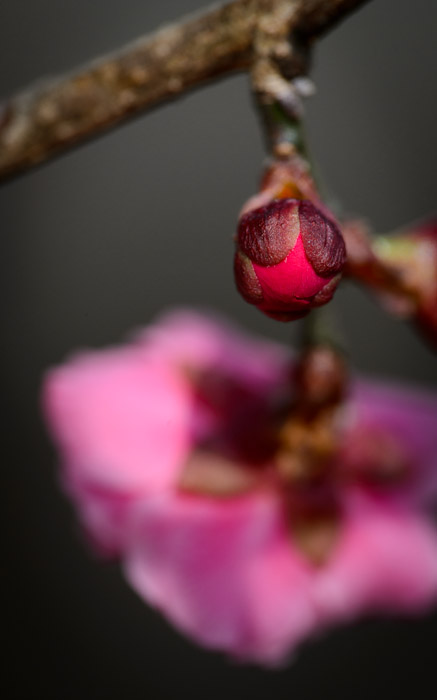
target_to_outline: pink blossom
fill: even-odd
[[[288,523],[287,508],[269,449],[269,430],[290,375],[288,352],[275,344],[247,338],[222,323],[188,311],[169,315],[121,348],[82,353],[46,376],[43,404],[49,425],[62,457],[62,482],[77,507],[85,529],[100,552],[120,557],[128,581],[144,599],[161,610],[177,627],[206,646],[226,651],[239,658],[272,665],[282,662],[302,639],[334,622],[350,619],[367,611],[412,612],[422,610],[437,598],[437,534],[424,509],[435,484],[437,444],[437,399],[429,394],[359,381],[353,384],[342,424],[342,439],[336,465],[335,496],[340,515],[335,541],[324,561],[317,564],[308,557]],[[194,466],[201,485],[203,472],[215,488],[187,489],[187,471]],[[385,461],[374,456],[383,453]]]

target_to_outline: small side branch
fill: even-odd
[[[152,107],[174,98],[201,84],[232,72],[246,70],[252,65],[256,50],[257,29],[261,26],[264,35],[271,35],[273,47],[277,33],[282,36],[296,32],[305,40],[318,36],[366,0],[235,0],[228,4],[182,20],[128,45],[116,53],[93,62],[70,75],[31,87],[0,107],[0,181],[45,161],[80,142],[93,137]]]

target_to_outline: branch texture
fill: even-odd
[[[175,98],[191,88],[229,73],[248,69],[260,54],[270,56],[276,52],[278,60],[284,57],[284,46],[277,42],[277,37],[296,35],[304,42],[321,34],[365,0],[236,0],[230,3],[181,20],[127,46],[116,53],[93,62],[70,75],[45,83],[41,83],[14,97],[0,108],[0,181],[44,161],[72,146],[167,100]],[[288,74],[295,59],[292,53],[288,57]]]

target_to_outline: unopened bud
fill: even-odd
[[[272,318],[283,321],[289,321],[303,316],[315,306],[320,306],[330,300],[338,284],[345,259],[345,247],[343,239],[337,226],[309,201],[289,198],[276,200],[243,215],[239,222],[235,263],[236,286],[244,298]]]

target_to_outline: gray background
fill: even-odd
[[[1,188],[0,205],[3,244],[0,300],[3,326],[2,388],[6,413],[4,452],[6,563],[6,606],[10,618],[7,698],[82,698],[174,698],[186,693],[193,698],[289,698],[369,698],[427,697],[428,683],[434,679],[437,615],[413,621],[363,621],[306,644],[292,667],[275,673],[235,665],[186,641],[137,598],[124,583],[116,565],[102,565],[88,554],[76,532],[74,514],[56,487],[55,457],[39,417],[38,396],[43,371],[78,346],[97,346],[121,340],[128,331],[149,321],[164,308],[186,303],[214,307],[252,330],[285,341],[298,338],[299,325],[275,324],[238,298],[232,279],[232,237],[240,205],[255,189],[264,155],[262,141],[244,75],[202,89]],[[319,93],[307,105],[309,140],[329,187],[349,212],[364,214],[382,232],[435,211],[437,98],[435,89],[437,8],[435,0],[375,0],[320,42],[315,55],[314,77]],[[0,95],[5,96],[38,77],[62,72],[203,4],[200,0],[129,0],[0,0]],[[354,365],[362,372],[436,386],[435,358],[409,327],[390,319],[360,291],[345,285],[335,300]]]

